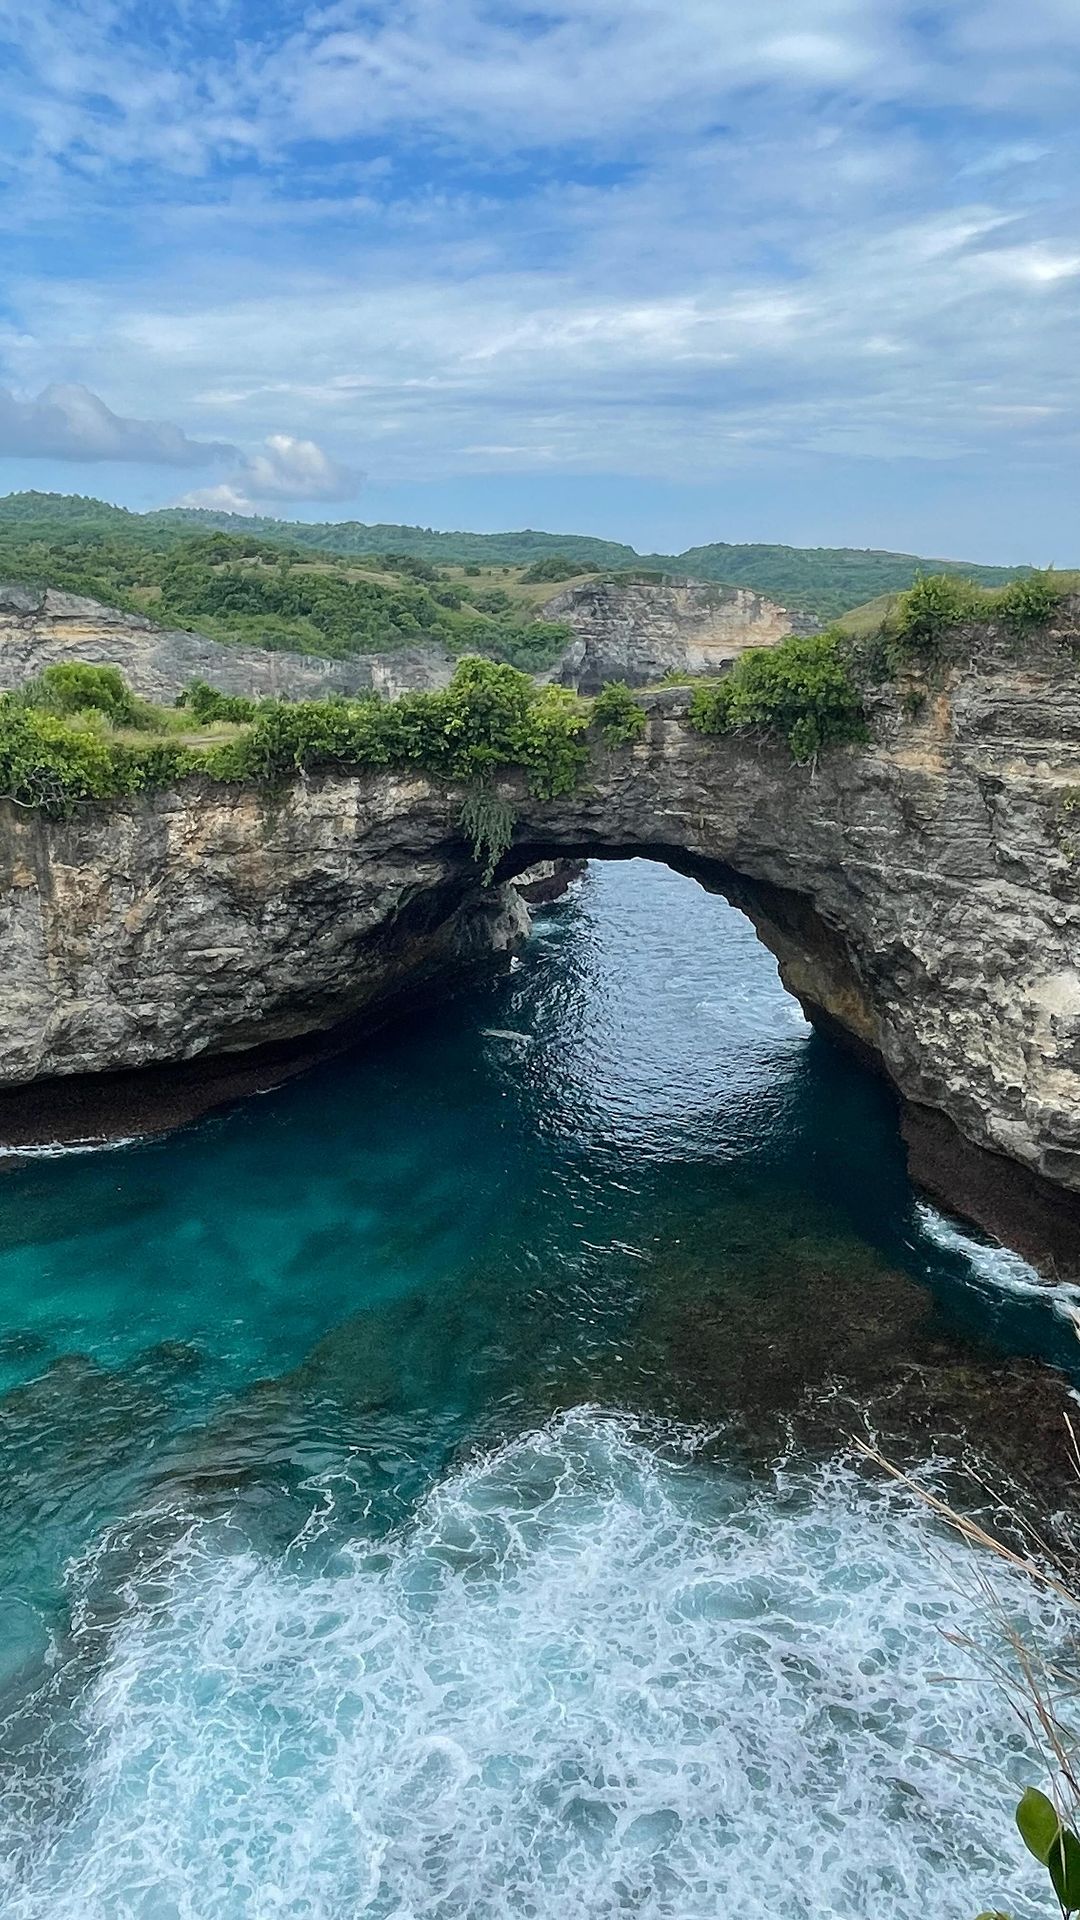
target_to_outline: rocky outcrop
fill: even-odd
[[[376,692],[391,699],[404,692],[446,686],[453,672],[454,660],[435,642],[335,661],[290,651],[226,644],[194,631],[165,628],[150,620],[59,589],[0,584],[0,691],[13,688],[53,664],[70,661],[118,666],[138,697],[168,705],[196,678],[223,692],[297,699]],[[564,656],[547,677],[590,694],[612,678],[642,687],[670,673],[716,673],[748,646],[771,644],[792,630],[812,630],[815,622],[787,612],[753,592],[697,582],[615,580],[589,583],[557,596],[541,610],[544,618],[565,622],[575,633]]]
[[[636,854],[664,860],[733,898],[749,914],[809,1013],[881,1066],[916,1114],[940,1115],[967,1146],[995,1156],[991,1200],[1010,1173],[1057,1198],[1080,1266],[1080,682],[1072,648],[1080,642],[1080,603],[1071,603],[1063,629],[1017,648],[1007,635],[985,631],[969,638],[975,664],[959,666],[923,702],[890,689],[876,699],[869,746],[832,753],[814,771],[793,765],[785,749],[732,738],[705,739],[688,727],[685,689],[646,694],[648,733],[634,749],[596,750],[587,783],[572,797],[543,805],[508,779],[519,822],[500,879],[543,860]],[[201,783],[56,823],[6,805],[0,812],[0,950],[4,957],[0,1081],[8,1086],[294,1043],[373,1010],[446,944],[478,881],[459,823],[461,795],[421,775],[383,772],[302,780],[274,795]],[[986,1196],[964,1209],[989,1219]]]
[[[587,869],[587,862],[578,858],[540,861],[518,874],[513,884],[523,901],[529,906],[540,907],[562,898]]]
[[[143,617],[122,612],[85,597],[57,590],[0,585],[0,691],[13,688],[51,665],[71,661],[118,666],[136,695],[146,700],[169,705],[194,680],[201,679],[224,693],[319,698],[336,692],[347,696],[373,690],[389,698],[410,690],[446,686],[454,663],[435,645],[331,661],[313,655],[221,643],[197,632],[164,628]]]
[[[636,578],[629,576],[586,581],[554,597],[542,608],[545,619],[568,622],[575,636],[551,677],[590,696],[609,681],[623,681],[637,688],[658,682],[669,674],[696,675],[720,673],[747,648],[770,645],[792,632],[815,632],[820,624],[806,614],[792,613],[751,590],[694,580]]]

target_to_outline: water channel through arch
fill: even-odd
[[[942,1600],[941,1546],[918,1513],[840,1463],[837,1436],[861,1405],[907,1446],[961,1430],[1009,1475],[1032,1446],[1045,1359],[1072,1360],[1071,1331],[1021,1267],[926,1209],[908,1183],[893,1103],[880,1081],[808,1028],[747,922],[721,900],[656,863],[607,862],[538,918],[532,941],[512,970],[267,1094],[145,1145],[25,1160],[0,1184],[0,1450],[12,1501],[1,1549],[5,1912],[18,1920],[109,1914],[134,1880],[163,1911],[196,1885],[213,1920],[263,1920],[270,1890],[327,1920],[428,1910],[454,1886],[484,1920],[533,1911],[552,1920],[620,1889],[666,1920],[689,1920],[737,1892],[743,1912],[772,1912],[796,1835],[808,1911],[901,1913],[964,1898],[977,1848],[988,1888],[1007,1882],[1008,1788],[953,1769],[939,1747],[977,1748],[993,1781],[1014,1741],[1008,1711],[969,1686],[941,1697],[939,1624],[968,1625],[962,1596]],[[835,1845],[835,1743],[841,1719],[864,1785]]]

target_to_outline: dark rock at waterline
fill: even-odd
[[[937,1457],[960,1505],[1005,1508],[1017,1508],[1072,1546],[1073,1528],[1080,1538],[1080,1491],[1065,1420],[1070,1404],[1067,1377],[1034,1360],[1001,1357],[942,1326],[931,1292],[909,1276],[876,1263],[867,1250],[837,1247],[831,1257],[793,1242],[781,1285],[743,1283],[691,1292],[650,1318],[649,1334],[671,1365],[671,1397],[685,1419],[730,1422],[757,1456],[768,1461],[789,1447],[831,1453],[855,1436],[869,1440],[902,1469]]]
[[[1050,1185],[1004,1154],[986,1152],[967,1141],[945,1114],[915,1103],[902,1103],[901,1130],[908,1149],[909,1171],[914,1182],[949,1210],[976,1223],[1010,1245],[1050,1278],[1075,1281],[1080,1271],[1080,1196]]]
[[[552,903],[563,897],[572,885],[584,874],[587,864],[584,860],[551,860],[539,862],[519,875],[514,883],[522,899],[531,907]]]
[[[112,1072],[60,1076],[0,1089],[0,1143],[16,1148],[138,1140],[179,1129],[206,1114],[273,1089],[369,1040],[384,1028],[431,1007],[506,964],[528,931],[528,911],[516,888],[503,887],[467,899],[434,927],[423,931],[407,913],[379,958],[379,989],[370,1002],[341,1023],[275,1040],[267,1039],[237,1052],[197,1054],[194,1058]],[[10,1153],[0,1161],[0,1171],[26,1173],[31,1154]]]

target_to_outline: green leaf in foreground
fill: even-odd
[[[1080,1907],[1080,1841],[1070,1828],[1060,1827],[1051,1847],[1047,1863],[1054,1889],[1062,1906],[1070,1913]]]
[[[1043,1864],[1048,1865],[1052,1848],[1061,1828],[1059,1815],[1049,1798],[1037,1789],[1028,1787],[1025,1791],[1016,1809],[1016,1824],[1027,1848]]]

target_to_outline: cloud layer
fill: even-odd
[[[80,384],[52,384],[32,399],[21,400],[6,388],[0,387],[0,455],[90,462],[115,461],[177,467],[205,466],[210,461],[236,457],[236,448],[221,442],[191,440],[181,428],[171,423],[123,417],[115,413],[95,394]]]
[[[178,445],[244,449],[216,484],[246,502],[351,499],[357,459],[382,484],[471,483],[478,474],[623,476],[733,490],[735,475],[864,462],[871,474],[911,462],[911,486],[946,468],[976,496],[997,468],[1067,483],[1080,438],[1080,140],[1073,111],[1080,68],[1080,10],[1069,0],[1031,0],[1020,19],[1006,0],[959,0],[935,13],[910,0],[561,0],[333,0],[304,14],[281,0],[200,0],[172,11],[164,37],[129,0],[7,0],[11,56],[0,64],[0,162],[22,179],[5,234],[10,267],[0,309],[0,375],[24,392],[53,381],[89,383],[146,433],[159,410],[185,425]]]
[[[310,440],[276,432],[245,455],[236,445],[223,441],[193,440],[175,423],[121,417],[85,386],[53,384],[32,399],[21,400],[0,386],[0,457],[85,463],[115,462],[161,467],[204,467],[211,463],[237,463],[225,482],[184,495],[183,504],[223,507],[236,512],[255,512],[257,502],[337,501],[355,492],[360,477]]]

